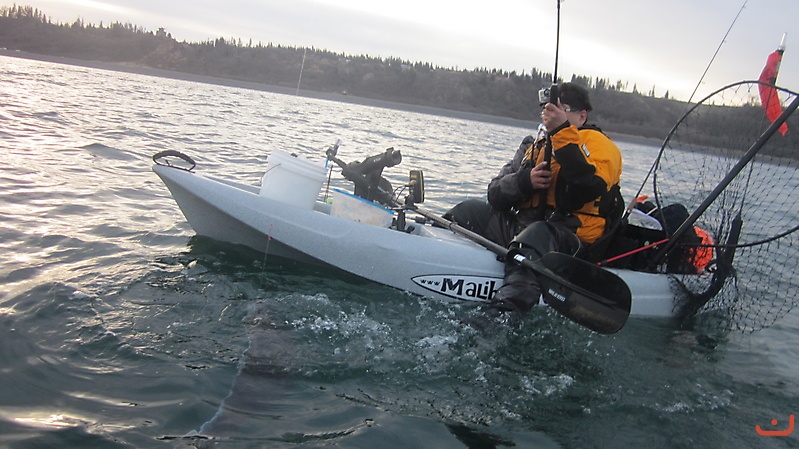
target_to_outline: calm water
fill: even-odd
[[[759,437],[754,426],[786,430],[789,415],[799,412],[799,320],[796,313],[755,335],[710,336],[656,320],[634,319],[616,336],[594,335],[542,309],[518,325],[491,324],[483,333],[464,323],[478,318],[472,306],[439,303],[342,275],[280,260],[242,248],[196,237],[151,167],[150,155],[164,149],[180,150],[198,159],[200,171],[257,184],[270,148],[287,149],[321,159],[325,147],[342,138],[341,158],[355,161],[391,146],[403,151],[403,164],[385,172],[392,181],[403,181],[411,168],[424,168],[429,208],[440,211],[467,197],[482,197],[485,185],[525,135],[526,129],[246,90],[0,57],[0,446],[18,448],[59,447],[175,447],[552,448],[799,448],[799,435]],[[634,191],[657,149],[621,143],[625,156],[625,191]]]

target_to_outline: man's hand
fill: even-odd
[[[549,187],[551,180],[551,172],[548,168],[546,162],[541,162],[532,169],[530,173],[530,178],[532,185],[534,189],[546,189]]]
[[[565,123],[568,119],[564,110],[560,105],[561,104],[556,105],[552,103],[547,103],[543,108],[541,114],[541,120],[549,133],[555,130]]]

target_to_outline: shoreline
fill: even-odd
[[[15,50],[0,49],[0,56],[32,60],[134,74],[239,88],[296,96],[389,109],[489,123],[521,128],[531,132],[538,126],[532,121],[525,120],[418,105],[346,95],[339,93],[314,91],[226,78],[221,78],[167,70],[129,64],[79,59],[38,54]],[[607,132],[612,139],[629,143],[659,146],[663,143],[662,139],[658,139],[618,133]]]

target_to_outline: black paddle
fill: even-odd
[[[613,273],[586,261],[561,253],[549,253],[536,261],[532,261],[505,248],[453,222],[411,205],[409,209],[453,231],[466,237],[502,257],[510,259],[534,272],[541,287],[544,300],[549,306],[567,318],[594,331],[604,334],[611,334],[621,330],[631,311],[631,293],[626,283]]]

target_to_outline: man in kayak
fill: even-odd
[[[619,149],[598,127],[585,123],[592,108],[587,89],[572,83],[563,83],[557,87],[559,96],[542,105],[540,135],[526,137],[513,157],[490,182],[488,188],[488,201],[470,200],[455,206],[445,217],[501,245],[506,246],[532,260],[537,260],[548,252],[555,251],[590,258],[590,252],[602,251],[597,242],[608,232],[623,208],[623,202],[619,193],[622,159]],[[491,307],[503,311],[515,311],[523,315],[538,303],[541,292],[534,273],[508,260],[505,269],[504,283],[494,296]]]

